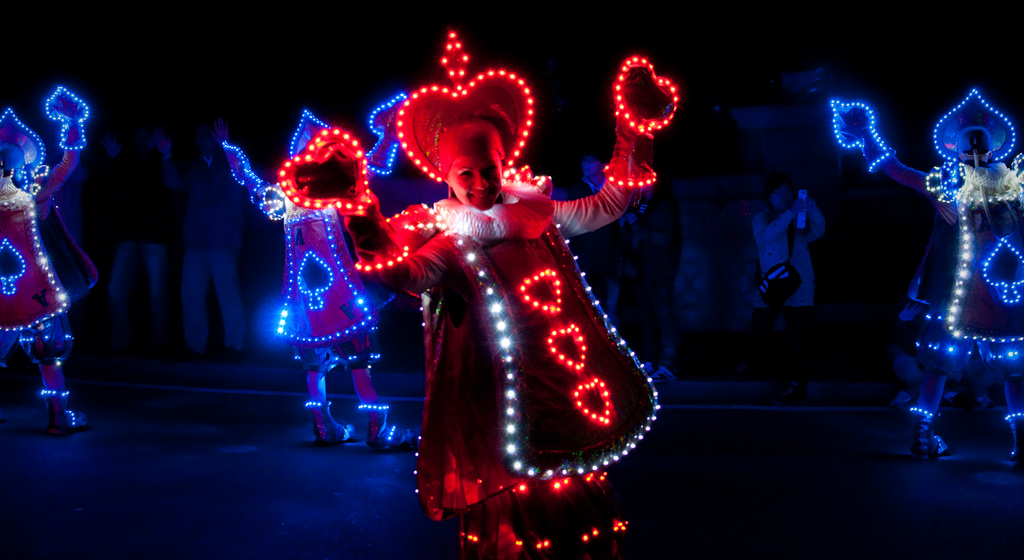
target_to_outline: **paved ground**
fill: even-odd
[[[321,449],[312,445],[304,395],[250,382],[202,383],[204,366],[175,366],[185,383],[166,384],[157,366],[146,383],[118,380],[114,363],[105,379],[71,381],[74,406],[90,413],[93,430],[63,438],[43,435],[45,420],[35,375],[13,373],[0,376],[0,402],[9,422],[0,425],[0,558],[401,558],[446,559],[457,555],[456,524],[430,522],[420,513],[414,493],[413,454],[371,450],[360,443]],[[1024,472],[1012,471],[1005,461],[1011,441],[1000,410],[945,410],[939,424],[956,455],[933,462],[914,462],[907,457],[908,425],[902,414],[883,406],[810,406],[796,408],[685,402],[689,389],[743,402],[759,391],[743,384],[713,384],[712,390],[681,381],[661,390],[666,402],[652,434],[636,452],[609,472],[630,520],[627,558],[737,558],[745,556],[794,558],[1019,558],[1024,532]],[[395,420],[402,426],[416,424],[422,403],[415,394],[391,398]],[[340,417],[356,405],[354,397],[332,397]],[[839,389],[819,383],[813,390],[824,398]]]

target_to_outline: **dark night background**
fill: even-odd
[[[264,178],[278,166],[303,108],[372,142],[364,121],[372,108],[398,91],[444,81],[440,55],[448,27],[458,30],[476,71],[499,65],[515,71],[531,83],[539,113],[523,162],[563,186],[579,178],[582,151],[610,152],[614,140],[610,85],[623,59],[636,53],[649,56],[658,72],[685,86],[683,109],[655,141],[655,168],[678,200],[683,232],[676,306],[680,327],[680,382],[659,384],[664,406],[648,444],[612,470],[631,521],[630,557],[1019,558],[1023,484],[1000,463],[1010,445],[1002,411],[944,410],[942,431],[958,454],[934,463],[909,461],[907,419],[884,405],[898,389],[885,353],[886,335],[929,238],[934,212],[923,198],[866,167],[859,153],[842,153],[832,139],[829,98],[862,99],[875,107],[881,133],[905,164],[924,171],[939,163],[930,138],[935,122],[974,88],[1017,124],[1024,120],[1015,14],[991,14],[967,5],[922,20],[919,14],[871,12],[861,4],[834,3],[753,14],[740,4],[635,4],[636,13],[554,5],[532,12],[520,5],[474,6],[465,17],[436,14],[461,10],[436,3],[408,11],[380,2],[356,8],[292,3],[219,5],[143,4],[103,11],[83,4],[7,34],[7,70],[0,101],[43,137],[52,164],[59,160],[55,131],[43,116],[42,99],[58,85],[66,86],[91,106],[83,168],[98,168],[104,132],[115,132],[127,150],[136,125],[164,126],[174,143],[174,159],[194,158],[193,127],[221,117],[230,124],[230,142],[243,148]],[[118,219],[104,205],[103,182],[86,180],[82,189],[85,248],[100,270],[100,283],[70,311],[77,340],[66,370],[76,409],[89,412],[91,431],[66,438],[43,437],[37,368],[20,353],[0,375],[6,424],[1,442],[0,557],[441,558],[455,554],[457,522],[440,525],[423,518],[413,497],[413,454],[378,452],[358,443],[323,450],[312,445],[301,372],[288,345],[271,333],[279,308],[283,246],[282,228],[249,205],[239,268],[247,316],[246,357],[240,362],[163,360],[108,355],[107,283],[114,248],[107,231]],[[767,407],[780,378],[733,378],[749,322],[756,255],[748,221],[758,207],[765,175],[786,170],[819,202],[827,222],[825,237],[812,245],[820,326],[815,329],[811,401],[831,406]],[[416,303],[395,303],[381,314],[380,361],[373,369],[378,390],[393,403],[391,422],[416,429],[423,395],[422,329]],[[349,376],[332,375],[328,385],[339,417],[356,418]],[[371,187],[389,193],[424,180],[402,160],[393,179]],[[180,247],[172,248],[169,299],[179,307]],[[624,313],[623,334],[636,349],[638,317]],[[146,305],[139,304],[133,325],[145,325]],[[181,339],[181,320],[172,314],[171,333]],[[141,276],[133,301],[147,301]]]
[[[1011,118],[1024,115],[1024,106],[1015,100],[1016,76],[987,45],[949,39],[948,24],[894,27],[872,18],[815,17],[803,26],[778,13],[762,18],[711,18],[684,10],[647,8],[638,16],[588,13],[558,18],[523,15],[504,17],[443,17],[429,13],[408,13],[390,23],[361,9],[329,8],[247,13],[239,19],[201,18],[177,10],[142,24],[125,26],[96,19],[72,50],[49,41],[23,70],[13,73],[2,100],[45,138],[55,162],[54,131],[43,119],[40,99],[60,83],[91,104],[85,165],[102,155],[101,135],[111,130],[126,144],[136,124],[163,125],[173,139],[176,159],[193,156],[192,132],[196,123],[222,117],[230,124],[231,142],[245,149],[257,170],[266,177],[281,161],[302,108],[371,142],[364,118],[377,103],[399,91],[444,80],[439,60],[447,28],[457,29],[471,57],[470,72],[500,65],[522,74],[533,86],[539,114],[524,162],[563,186],[579,178],[579,155],[587,149],[608,155],[614,140],[610,85],[622,59],[637,53],[649,56],[658,72],[684,84],[684,105],[671,127],[656,136],[655,164],[663,183],[670,180],[683,208],[683,240],[698,238],[719,266],[739,257],[719,248],[721,239],[736,237],[752,244],[748,232],[710,227],[735,203],[759,200],[762,180],[769,171],[788,171],[819,203],[827,218],[827,236],[812,246],[823,323],[837,327],[885,326],[913,273],[928,238],[933,212],[924,200],[878,173],[867,174],[859,154],[842,153],[832,144],[827,103],[830,97],[867,100],[876,108],[882,134],[906,164],[925,171],[939,162],[929,138],[935,121],[974,87]],[[265,258],[267,242],[278,255],[280,226],[261,219],[254,210],[241,265],[243,279],[263,274],[268,280],[242,289],[251,308],[250,332],[267,330],[258,317],[271,312],[280,276],[280,261]],[[682,327],[684,331],[743,331],[748,297],[735,290],[705,297],[733,308],[728,320],[712,305]],[[745,134],[734,115],[749,110],[784,120],[788,107],[812,116],[799,135]],[[103,186],[85,183],[85,247],[105,274],[105,249],[91,232],[103,211],[88,194]],[[775,163],[750,150],[758,143],[800,164]],[[89,309],[103,310],[103,280],[90,297]],[[395,178],[420,181],[420,175],[401,161]],[[709,191],[692,188],[710,179],[718,184]],[[707,265],[697,263],[693,273],[700,275]]]

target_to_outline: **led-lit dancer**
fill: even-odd
[[[367,425],[366,444],[374,448],[393,447],[410,449],[416,446],[417,438],[411,430],[400,430],[387,424],[388,405],[380,402],[371,380],[370,365],[379,358],[373,343],[378,319],[377,310],[353,265],[344,239],[339,215],[359,211],[353,208],[365,193],[369,177],[366,160],[354,137],[339,129],[332,129],[305,110],[290,145],[290,159],[281,170],[280,181],[273,184],[256,177],[241,149],[224,142],[223,146],[236,180],[249,189],[252,199],[269,218],[283,220],[286,240],[285,281],[282,290],[283,307],[277,332],[293,345],[296,357],[306,368],[309,399],[305,406],[312,411],[315,442],[324,445],[352,441],[355,437],[355,426],[338,424],[332,417],[326,391],[326,374],[337,367],[349,370]],[[396,151],[396,147],[372,151],[378,173],[388,172]],[[371,115],[371,128],[379,112],[396,106],[405,96],[397,96]],[[315,172],[318,167],[329,171],[324,175]]]
[[[70,354],[73,340],[67,313],[72,302],[86,295],[97,279],[96,269],[70,236],[52,198],[77,166],[81,149],[85,147],[84,122],[88,116],[88,105],[67,90],[59,86],[45,102],[47,117],[61,124],[60,146],[64,151],[60,163],[51,170],[45,166],[45,147],[39,136],[19,121],[9,107],[0,118],[0,283],[0,366],[4,366],[16,343],[39,366],[44,389],[40,392],[46,404],[49,434],[63,434],[87,428],[86,417],[67,408],[68,394],[61,364]]]
[[[927,197],[937,211],[928,249],[907,295],[930,306],[917,343],[917,355],[925,370],[918,402],[910,409],[917,419],[911,452],[918,458],[934,458],[948,452],[944,440],[934,433],[933,424],[948,375],[959,376],[976,348],[987,366],[1004,380],[1009,423],[1014,436],[1013,463],[1024,464],[1020,457],[1024,403],[1024,369],[1020,354],[1024,341],[1024,303],[1020,300],[1024,282],[1024,202],[1021,181],[1024,156],[1016,156],[1011,167],[1002,162],[1012,151],[1016,134],[1009,119],[987,103],[976,89],[938,121],[933,133],[933,145],[945,163],[926,174],[903,165],[878,134],[872,109],[863,103],[832,102],[835,134],[843,147],[860,147],[872,170],[880,167],[889,177]]]
[[[363,270],[374,270],[387,286],[423,295],[426,342],[427,387],[417,471],[417,490],[424,512],[434,520],[460,515],[462,558],[619,558],[625,523],[603,470],[629,453],[650,427],[657,409],[655,388],[601,309],[583,280],[563,238],[591,231],[616,220],[626,210],[635,187],[651,183],[652,132],[669,123],[678,101],[674,85],[656,75],[647,60],[638,57],[627,60],[615,85],[619,101],[616,149],[606,172],[610,185],[593,196],[569,202],[550,201],[550,179],[514,167],[527,143],[535,115],[533,97],[523,78],[504,70],[493,69],[472,77],[465,72],[468,57],[452,32],[442,61],[455,85],[428,86],[412,93],[399,112],[397,129],[403,152],[428,176],[449,186],[449,197],[432,205],[414,207],[386,222],[375,205],[362,217],[347,218]]]

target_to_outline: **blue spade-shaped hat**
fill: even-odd
[[[940,157],[948,161],[956,162],[960,153],[961,136],[964,131],[983,129],[988,133],[992,155],[990,160],[998,161],[1007,157],[1011,152],[1015,143],[1015,130],[1009,119],[989,104],[976,89],[972,89],[965,99],[953,108],[938,121],[933,132],[933,143]]]

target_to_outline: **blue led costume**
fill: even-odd
[[[87,428],[85,416],[67,409],[67,397],[61,363],[70,353],[73,341],[66,313],[72,302],[83,297],[97,280],[96,268],[71,237],[51,199],[78,165],[80,149],[86,145],[82,127],[89,110],[82,101],[61,86],[44,103],[48,116],[62,125],[61,147],[65,150],[61,162],[51,171],[44,166],[45,147],[39,137],[18,120],[10,108],[0,118],[0,168],[4,169],[0,182],[0,333],[0,367],[4,366],[15,345],[19,345],[40,368],[45,388],[41,395],[47,403],[48,431],[55,435]]]
[[[353,264],[344,240],[339,211],[358,196],[358,184],[368,181],[367,163],[360,150],[332,138],[340,134],[305,110],[290,146],[290,159],[281,173],[282,180],[272,185],[255,175],[241,149],[224,142],[223,146],[236,181],[249,189],[252,199],[269,218],[283,220],[286,240],[285,275],[282,291],[283,308],[276,331],[295,348],[296,357],[306,367],[311,400],[305,406],[313,412],[314,435],[319,445],[353,440],[354,426],[337,424],[331,416],[322,377],[338,365],[352,371],[355,388],[363,403],[360,407],[367,417],[368,429],[367,444],[373,447],[414,447],[416,437],[410,431],[400,432],[386,423],[387,405],[378,403],[369,378],[368,367],[379,358],[373,343],[378,320],[377,307],[364,286]],[[337,174],[323,181],[301,170],[305,158],[319,150],[334,150],[324,165]],[[393,161],[395,150],[386,150],[383,155]],[[404,97],[396,97],[388,106],[392,106]],[[295,186],[308,178],[304,188]]]
[[[1024,342],[1024,306],[1020,290],[1024,288],[1024,189],[1021,182],[1023,156],[1016,157],[1011,168],[1000,162],[1012,152],[1016,135],[1011,122],[973,90],[936,124],[933,136],[935,148],[946,163],[925,174],[901,164],[879,136],[870,107],[861,103],[832,102],[836,137],[844,147],[860,147],[873,168],[880,167],[893,179],[918,191],[932,202],[937,212],[930,243],[907,295],[931,306],[917,343],[917,354],[927,373],[915,411],[919,420],[912,452],[918,457],[935,457],[945,452],[945,443],[932,431],[931,424],[937,411],[945,375],[960,375],[976,347],[988,368],[1004,379],[1010,415],[1006,416],[1016,436],[1017,421],[1024,409],[1022,346]],[[1015,445],[1014,460],[1020,459]]]

